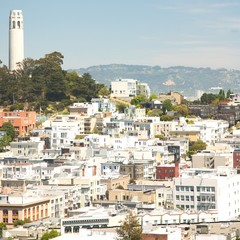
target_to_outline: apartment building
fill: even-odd
[[[240,192],[239,188],[240,182],[240,175],[236,174],[236,170],[228,167],[220,167],[214,170],[202,169],[187,169],[181,172],[180,177],[174,179],[173,197],[174,207],[186,210],[200,210],[204,211],[208,210],[213,209],[218,211],[218,220],[223,221],[238,218],[240,211]]]
[[[35,221],[50,217],[49,212],[49,208],[50,200],[49,198],[37,197],[29,197],[27,198],[23,196],[25,195],[19,196],[15,196],[1,195],[0,206],[0,221],[7,225],[13,225],[15,220],[21,220],[28,219],[31,221]]]
[[[147,96],[148,98],[150,95],[150,89],[147,83],[141,83],[137,80],[133,79],[118,79],[114,81],[111,81],[111,97],[124,98],[134,97],[138,95],[143,94]]]
[[[44,141],[22,141],[20,142],[11,142],[10,145],[10,151],[12,152],[13,156],[23,156],[40,157],[44,154],[42,154],[42,150],[44,149]]]
[[[36,127],[36,112],[34,111],[9,111],[11,112],[5,111],[7,112],[0,112],[0,127],[2,127],[3,123],[8,122],[10,122],[14,127],[17,135],[25,135],[27,134]]]

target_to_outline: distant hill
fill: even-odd
[[[74,69],[68,70],[78,72],[79,74],[88,73],[98,82],[110,86],[110,81],[119,78],[131,78],[139,80],[141,82],[145,82],[149,84],[151,91],[155,93],[168,92],[171,90],[182,92],[186,96],[193,96],[195,90],[201,90],[205,92],[219,92],[220,87],[226,91],[230,88],[234,93],[240,92],[240,71],[238,70],[217,69],[205,68],[198,68],[177,66],[175,67],[163,68],[159,66],[131,65],[117,64],[111,64],[109,65],[102,65],[85,68]]]

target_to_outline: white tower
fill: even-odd
[[[24,58],[24,42],[23,23],[23,15],[21,10],[13,10],[10,12],[9,21],[9,69],[12,70],[16,70],[17,68],[17,63],[22,62]]]

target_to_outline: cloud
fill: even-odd
[[[240,6],[240,3],[236,2],[227,2],[223,3],[218,3],[210,4],[209,7],[212,8],[218,9],[223,8],[233,7],[237,7]]]

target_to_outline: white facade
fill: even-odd
[[[91,116],[97,113],[99,109],[99,104],[96,102],[89,103],[83,102],[85,103],[75,103],[71,106],[69,107],[70,113],[70,114],[75,115],[75,114],[79,114],[87,116]]]
[[[141,83],[137,80],[133,79],[117,79],[119,80],[111,81],[111,97],[115,97],[124,98],[134,97],[138,95],[146,95],[149,99],[150,95],[150,89],[147,83]]]
[[[20,156],[37,157],[41,157],[42,155],[42,151],[44,148],[44,141],[33,141],[35,142],[27,141],[24,141],[20,142],[11,142],[10,145],[10,149],[13,154],[13,156]]]
[[[18,68],[17,63],[22,62],[24,58],[24,40],[23,21],[23,14],[21,10],[13,10],[10,12],[9,23],[9,69],[11,70],[15,70]]]
[[[119,79],[115,81],[111,81],[111,97],[122,97],[124,98],[133,97],[137,95],[137,85],[138,81],[134,79]]]
[[[240,175],[236,174],[236,172],[230,168],[224,167],[220,167],[216,170],[198,169],[191,169],[183,171],[182,172],[180,177],[174,179],[173,197],[174,206],[181,209],[200,210],[205,211],[211,209],[218,210],[218,220],[223,221],[237,218],[240,213],[240,192],[239,188],[240,184]]]

